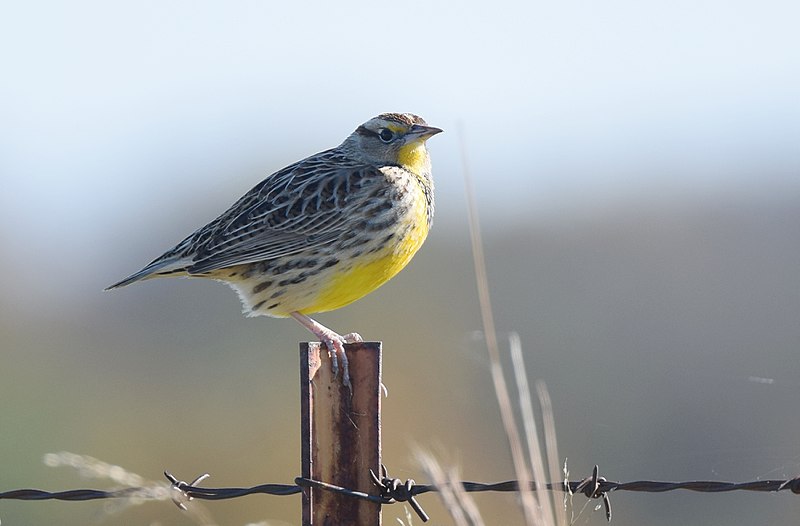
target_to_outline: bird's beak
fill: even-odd
[[[409,135],[423,139],[427,139],[443,131],[442,129],[426,125],[414,124],[410,129],[407,135]]]

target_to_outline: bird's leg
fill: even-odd
[[[342,366],[342,382],[352,393],[352,386],[350,378],[348,360],[344,348],[344,343],[352,343],[364,341],[358,333],[350,333],[343,336],[328,328],[304,314],[297,312],[292,312],[290,315],[315,335],[326,347],[331,358],[334,376],[338,375],[338,358],[341,358]]]

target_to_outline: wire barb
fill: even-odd
[[[578,483],[573,492],[576,493],[583,493],[587,498],[592,499],[602,498],[605,510],[607,521],[610,522],[612,516],[610,499],[606,490],[600,486],[608,482],[604,477],[599,477],[599,467],[595,465],[591,476],[584,479]]]
[[[382,476],[380,480],[371,468],[369,472],[374,484],[381,490],[381,496],[387,499],[387,503],[400,502],[408,502],[423,522],[428,522],[429,517],[416,500],[414,490],[416,482],[412,479],[408,479],[404,482],[399,479],[389,477],[387,467],[381,463],[381,470]]]
[[[194,487],[201,482],[210,476],[207,472],[197,477],[190,483],[179,480],[168,471],[164,471],[165,477],[170,481],[172,490],[173,490],[171,498],[178,508],[184,511],[187,510],[186,502],[193,500],[193,496],[185,489]]]

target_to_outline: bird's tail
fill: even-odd
[[[110,290],[120,288],[135,282],[157,277],[178,276],[188,274],[186,270],[187,263],[185,259],[158,258],[139,271],[118,282],[111,285],[103,290]]]

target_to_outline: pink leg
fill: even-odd
[[[332,361],[334,377],[338,372],[338,358],[341,358],[342,366],[342,383],[352,391],[352,385],[350,379],[348,360],[343,345],[345,343],[351,343],[364,341],[358,333],[350,333],[343,336],[326,327],[304,314],[297,312],[292,312],[291,316],[304,326],[318,338],[327,348]]]

